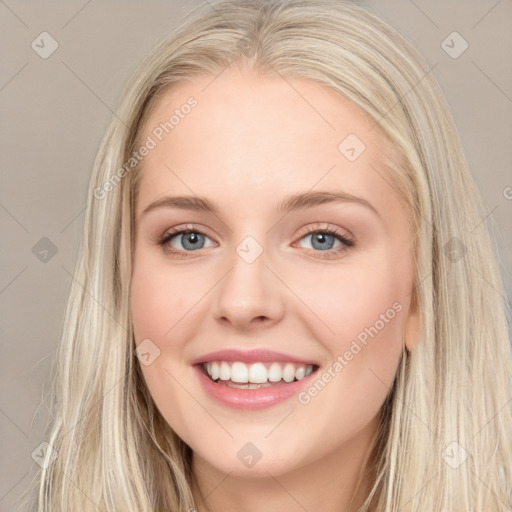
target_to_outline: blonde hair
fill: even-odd
[[[369,10],[336,0],[219,0],[195,9],[175,32],[160,43],[139,68],[124,93],[99,149],[90,183],[85,224],[64,323],[55,372],[54,415],[46,440],[58,456],[38,477],[37,507],[41,511],[185,511],[194,506],[190,485],[190,451],[161,416],[146,387],[134,351],[129,299],[134,232],[133,215],[141,166],[118,172],[141,143],[142,129],[159,98],[170,86],[206,74],[216,75],[232,64],[250,64],[259,72],[314,80],[335,90],[362,108],[386,137],[394,159],[385,162],[410,208],[415,228],[416,284],[413,297],[421,316],[421,343],[411,352],[405,350],[394,383],[381,410],[381,425],[376,443],[376,477],[370,494],[361,509],[393,512],[492,511],[510,510],[512,495],[512,409],[509,404],[512,388],[512,358],[509,331],[510,316],[497,258],[496,235],[482,222],[486,212],[473,180],[449,108],[429,66],[405,38]]]

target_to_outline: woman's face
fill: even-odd
[[[145,380],[161,414],[181,438],[193,449],[195,464],[235,475],[275,476],[329,459],[339,466],[360,460],[376,433],[378,414],[396,374],[405,336],[409,350],[418,342],[418,315],[409,308],[413,290],[414,268],[410,216],[381,164],[386,141],[370,119],[353,104],[326,87],[305,79],[262,76],[229,68],[215,78],[208,75],[178,86],[163,96],[147,122],[143,139],[150,148],[142,162],[142,173],[136,209],[136,239],[131,294],[134,333]]]

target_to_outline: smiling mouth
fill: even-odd
[[[287,384],[301,380],[318,369],[318,366],[313,364],[301,364],[289,362],[285,363],[279,362],[257,362],[249,364],[237,361],[233,362],[229,361],[211,361],[201,365],[204,373],[215,383],[233,388],[242,389],[257,389]]]

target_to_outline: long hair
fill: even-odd
[[[337,0],[215,0],[196,7],[172,34],[159,42],[128,83],[99,149],[89,185],[86,217],[55,366],[52,418],[47,433],[47,466],[33,479],[38,511],[185,511],[194,506],[190,483],[191,452],[161,416],[146,387],[136,355],[129,304],[134,234],[134,212],[141,164],[131,160],[143,143],[141,130],[162,94],[174,85],[209,73],[213,78],[230,65],[246,64],[263,73],[306,78],[328,86],[360,107],[384,135],[395,157],[386,163],[395,185],[409,206],[414,228],[416,276],[413,298],[421,317],[421,341],[413,351],[404,351],[392,388],[381,410],[379,434],[375,442],[376,477],[362,510],[425,512],[457,511],[492,512],[510,510],[512,497],[512,358],[509,329],[510,312],[497,257],[496,235],[474,182],[450,110],[429,65],[406,39],[371,11]]]

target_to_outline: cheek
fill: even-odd
[[[358,336],[364,341],[365,333],[369,337],[368,331],[374,325],[383,338],[394,338],[400,333],[403,326],[403,316],[398,311],[406,310],[410,297],[407,285],[407,276],[391,262],[391,257],[387,260],[372,258],[371,262],[362,260],[353,265],[342,266],[334,272],[332,268],[304,275],[296,288],[315,317],[319,319],[318,338],[327,342],[331,349],[341,350]]]
[[[325,381],[329,381],[327,394],[322,391],[321,403],[327,408],[330,401],[345,397],[344,414],[355,415],[353,419],[357,423],[357,415],[366,407],[369,415],[376,412],[394,379],[402,350],[402,336],[405,326],[407,308],[409,303],[408,276],[393,263],[393,258],[373,258],[371,264],[362,261],[355,265],[348,265],[336,272],[330,272],[323,277],[321,273],[304,283],[302,289],[308,292],[307,299],[315,314],[323,322],[315,322],[316,336],[328,350],[331,363]]]
[[[176,293],[176,289],[183,290],[183,283],[176,282],[176,273],[172,279],[168,273],[161,272],[153,261],[140,257],[133,271],[131,283],[130,302],[134,335],[137,345],[148,339],[157,347],[158,355],[148,364],[140,363],[143,376],[150,393],[158,409],[169,424],[180,425],[186,423],[186,416],[182,412],[187,410],[186,401],[189,397],[178,383],[186,380],[187,376],[180,362],[182,357],[184,344],[187,337],[183,329],[189,316],[184,317],[190,307],[184,293]],[[169,411],[173,411],[172,418]]]
[[[174,335],[173,330],[179,319],[185,314],[186,304],[186,288],[177,278],[171,278],[169,274],[159,270],[157,266],[142,258],[134,268],[131,282],[130,301],[135,338],[137,342],[147,338],[153,339],[163,349],[162,343],[164,339],[168,339]],[[181,290],[177,294],[176,290]]]

